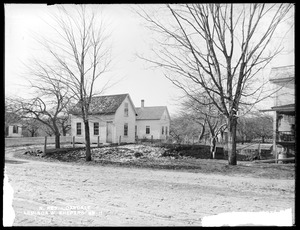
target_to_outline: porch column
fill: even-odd
[[[274,121],[273,126],[274,133],[273,134],[273,149],[275,152],[275,159],[278,159],[277,145],[277,141],[278,127],[278,111],[275,111]],[[278,163],[277,161],[274,162]]]
[[[278,128],[277,123],[277,111],[274,111],[273,127],[273,152],[274,150],[276,154],[276,140],[277,126]]]

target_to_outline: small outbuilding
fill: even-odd
[[[6,137],[22,137],[22,124],[18,123],[14,123],[16,124],[12,124],[7,126],[5,131]]]

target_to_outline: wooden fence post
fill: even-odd
[[[97,142],[97,146],[100,147],[100,136],[98,134]]]
[[[275,153],[275,163],[279,164],[278,163],[278,152],[277,145],[276,143],[274,147]]]
[[[121,136],[119,136],[118,145],[122,144],[121,143]]]
[[[151,143],[153,143],[153,135],[151,135]]]
[[[73,142],[72,140],[73,148],[75,148],[75,136],[73,136]]]
[[[44,149],[44,154],[46,154],[47,144],[47,136],[45,136]]]

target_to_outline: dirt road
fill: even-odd
[[[226,212],[243,212],[278,211],[292,208],[294,214],[295,190],[294,180],[284,180],[226,176],[166,170],[157,170],[103,166],[91,166],[66,163],[58,163],[22,160],[6,156],[5,168],[7,173],[9,182],[14,190],[13,206],[15,214],[14,226],[201,226],[201,221],[203,217]]]

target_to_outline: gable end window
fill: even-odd
[[[76,135],[81,135],[81,122],[77,122],[79,123],[76,123]]]
[[[150,126],[146,126],[146,134],[150,134]]]
[[[164,126],[162,126],[162,135],[164,135]]]
[[[98,137],[99,133],[99,124],[100,123],[96,122],[94,124],[94,135],[97,135]]]
[[[128,136],[128,123],[125,123],[124,126],[124,136]]]
[[[165,135],[168,136],[168,127],[166,125],[165,130]]]
[[[125,105],[124,112],[124,116],[127,117],[128,117],[128,103],[123,104]]]

